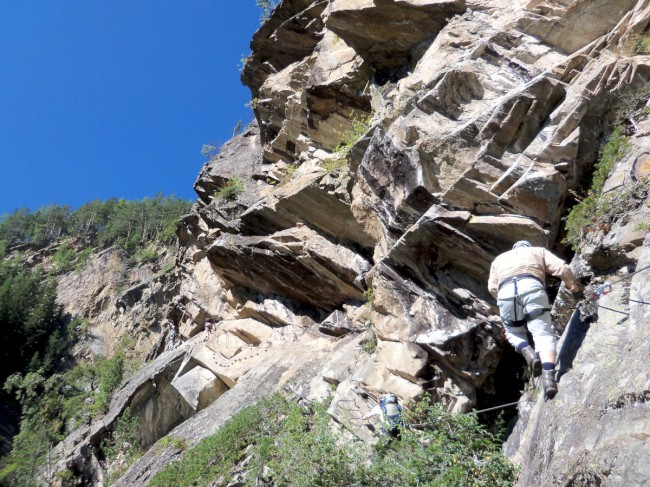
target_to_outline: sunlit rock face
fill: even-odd
[[[391,391],[407,402],[426,392],[454,413],[499,403],[509,378],[494,377],[506,345],[499,329],[498,308],[486,288],[490,264],[496,256],[524,238],[570,259],[572,251],[561,243],[565,212],[584,191],[617,104],[630,93],[642,93],[650,75],[648,56],[636,52],[635,43],[650,21],[650,10],[645,1],[439,0],[284,0],[255,35],[241,79],[251,90],[255,121],[222,147],[221,152],[204,166],[195,184],[198,202],[180,224],[175,295],[168,316],[178,337],[152,365],[151,374],[167,374],[164,389],[134,385],[114,408],[125,408],[137,388],[140,414],[176,400],[178,413],[150,426],[150,442],[170,433],[191,445],[217,430],[230,415],[274,390],[287,390],[305,400],[334,396],[328,412],[359,437],[371,441],[371,431],[349,418],[369,411],[371,395]],[[565,337],[560,392],[553,402],[522,403],[520,419],[506,449],[521,465],[520,485],[579,485],[581,471],[592,467],[605,485],[641,485],[648,461],[647,368],[647,305],[629,304],[629,320],[603,313],[578,342]],[[574,265],[587,273],[616,280],[648,260],[648,199],[643,192],[616,222],[594,231]],[[647,121],[625,126],[634,139],[629,157],[615,168],[605,187],[615,195],[648,177]],[[178,452],[159,444],[138,460],[116,485],[142,485]],[[611,297],[612,308],[649,295],[647,274],[638,274]],[[563,329],[570,314],[556,302],[557,328]],[[79,446],[77,459],[93,466],[92,457]],[[354,413],[344,406],[351,401],[360,406]]]
[[[150,264],[140,265],[131,265],[124,250],[119,247],[112,247],[98,254],[91,255],[85,265],[77,271],[60,274],[57,279],[57,296],[66,313],[72,316],[82,316],[87,318],[89,330],[72,353],[79,361],[93,361],[96,356],[112,356],[119,347],[122,337],[128,337],[129,342],[133,342],[129,352],[136,362],[159,353],[160,344],[171,325],[167,318],[176,290],[176,281],[171,270],[162,272],[160,268]],[[172,264],[174,258],[168,250],[164,250],[160,262]]]
[[[650,349],[650,341],[647,336],[650,325],[650,237],[646,223],[650,217],[650,188],[647,184],[648,171],[643,168],[645,155],[650,148],[650,133],[646,130],[647,122],[641,122],[638,131],[629,139],[630,151],[615,166],[603,189],[622,206],[589,233],[580,255],[574,258],[573,266],[583,274],[594,274],[593,287],[606,281],[612,283],[611,292],[601,297],[596,305],[583,306],[581,314],[566,310],[561,298],[556,301],[554,310],[568,326],[564,330],[559,349],[559,393],[553,401],[521,401],[520,419],[505,446],[506,453],[523,466],[518,485],[525,486],[542,477],[541,485],[572,485],[576,482],[589,482],[594,485],[644,485],[649,477],[650,456],[647,443],[650,420],[648,409],[650,378],[650,370],[644,363]]]

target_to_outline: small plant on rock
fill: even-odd
[[[158,443],[158,447],[162,448],[165,447],[169,447],[176,450],[183,450],[187,449],[187,443],[179,437],[172,435],[168,435],[160,440]]]
[[[428,399],[406,408],[409,414],[404,415],[407,426],[401,430],[401,440],[389,443],[383,439],[373,450],[363,443],[342,435],[327,412],[327,404],[299,405],[276,394],[242,410],[220,428],[216,435],[204,439],[156,474],[148,485],[153,487],[175,485],[228,485],[335,486],[361,486],[394,485],[409,487],[424,486],[464,486],[495,487],[513,485],[517,469],[503,456],[499,439],[482,426],[475,415],[450,414],[440,405],[432,405]]]
[[[329,173],[347,167],[347,157],[354,144],[367,132],[370,127],[370,122],[373,114],[365,116],[353,116],[351,121],[352,127],[350,131],[340,133],[341,137],[338,144],[334,150],[335,157],[328,160],[322,165]]]
[[[276,6],[278,4],[278,0],[256,0],[257,5],[262,11],[260,22],[262,25],[269,18],[273,10]]]
[[[233,133],[232,135],[233,137],[237,135],[242,130],[243,124],[242,120],[238,120],[235,124],[233,129]]]
[[[378,344],[378,340],[376,335],[372,329],[372,326],[369,324],[367,327],[367,331],[368,337],[361,342],[363,350],[371,356],[376,350]]]
[[[650,53],[650,32],[645,32],[640,34],[635,44],[635,49],[636,54],[646,54]]]
[[[650,223],[645,222],[643,223],[639,223],[635,228],[636,231],[638,231],[642,232],[650,230]]]
[[[87,262],[93,250],[91,247],[88,247],[83,250],[77,254],[77,258],[74,267],[74,271],[80,272],[83,268]]]
[[[255,97],[244,105],[247,109],[248,108],[252,110],[255,110],[259,104],[260,103],[260,99],[256,97]]]
[[[55,266],[56,271],[62,272],[66,272],[70,270],[76,258],[75,249],[70,245],[67,242],[62,245],[59,248],[52,258],[52,262]]]
[[[202,147],[201,152],[202,156],[208,160],[212,159],[216,154],[217,153],[217,149],[214,145],[210,144],[204,144]]]
[[[129,258],[129,262],[133,265],[149,263],[155,262],[160,257],[154,245],[149,245],[141,249],[136,252],[133,256]]]
[[[229,181],[225,186],[218,190],[214,194],[214,199],[217,200],[231,201],[236,200],[241,193],[245,190],[245,186],[243,182],[237,175],[231,177]]]
[[[295,173],[300,166],[299,164],[293,163],[289,163],[282,169],[283,175],[283,176],[281,180],[281,184],[285,184],[293,178]]]
[[[364,291],[364,296],[366,303],[366,304],[370,310],[372,310],[374,306],[374,292],[372,288],[369,288]]]
[[[242,72],[245,68],[247,64],[250,60],[251,59],[251,55],[245,56],[247,55],[242,54],[240,60],[239,71]]]

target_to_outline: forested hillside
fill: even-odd
[[[156,268],[157,260],[174,253],[164,250],[176,243],[176,229],[180,216],[189,210],[191,203],[172,197],[159,197],[132,201],[114,199],[92,201],[73,211],[70,207],[53,205],[33,211],[22,209],[4,216],[0,224],[0,340],[3,345],[0,351],[0,396],[2,423],[0,454],[6,457],[0,460],[0,480],[20,485],[42,461],[50,448],[82,423],[106,410],[112,392],[120,383],[127,368],[139,365],[128,362],[129,352],[134,346],[135,340],[125,336],[111,356],[90,354],[80,361],[75,346],[92,336],[93,317],[86,313],[72,313],[66,309],[57,288],[68,279],[81,279],[86,265],[110,247],[125,255],[122,288],[128,281],[125,274],[130,267],[135,274],[143,272],[137,269],[148,262]],[[20,414],[19,432],[15,420],[13,412]],[[117,296],[127,290],[114,289],[111,293]]]
[[[102,247],[119,244],[129,253],[153,241],[168,244],[174,243],[176,237],[175,232],[179,216],[190,210],[191,203],[172,196],[164,197],[159,195],[155,198],[148,198],[130,201],[114,198],[104,201],[96,200],[88,203],[73,211],[69,206],[52,205],[32,212],[26,209],[19,209],[4,217],[0,225],[0,249],[24,243],[43,245],[57,239],[69,237],[85,239],[89,245],[98,245]]]

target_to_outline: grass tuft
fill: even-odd
[[[245,190],[245,186],[243,182],[237,175],[231,177],[229,181],[225,186],[218,190],[214,194],[214,199],[224,201],[233,201],[237,199],[241,193]]]

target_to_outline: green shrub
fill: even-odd
[[[400,441],[380,441],[374,452],[365,444],[338,433],[323,404],[313,404],[307,409],[276,395],[239,412],[223,425],[217,434],[203,440],[157,474],[148,485],[153,486],[228,484],[238,470],[245,475],[245,485],[312,486],[365,486],[388,485],[413,486],[423,485],[450,486],[509,486],[514,483],[516,471],[502,453],[499,439],[480,425],[475,415],[454,415],[445,412],[441,406],[424,401],[414,407]]]
[[[85,265],[93,251],[92,247],[88,247],[80,251],[78,251],[67,242],[62,245],[59,248],[52,258],[52,262],[54,265],[54,272],[67,272],[73,270],[79,272]]]
[[[283,185],[290,181],[294,176],[295,173],[300,166],[300,164],[288,163],[283,169],[283,176],[282,176],[280,184]]]
[[[323,162],[323,168],[329,173],[341,170],[347,168],[348,163],[346,159],[347,152],[345,152],[345,155],[341,154],[336,154],[336,157],[330,158]]]
[[[74,265],[74,270],[78,272],[85,266],[93,250],[92,247],[88,247],[77,253],[76,259]]]
[[[159,257],[159,255],[154,245],[149,245],[146,247],[142,248],[135,253],[129,260],[131,264],[140,264],[156,262]]]
[[[181,459],[171,463],[161,471],[156,474],[149,483],[149,487],[179,485],[207,485],[211,480],[229,475],[233,466],[243,458],[246,447],[254,442],[256,437],[260,435],[260,426],[262,422],[266,424],[268,419],[271,414],[269,410],[273,401],[267,400],[256,405],[248,407],[239,412],[230,420],[222,426],[217,434],[202,440],[199,444],[187,451]]]
[[[66,272],[72,269],[72,265],[76,257],[76,252],[74,248],[67,243],[65,243],[59,247],[59,248],[52,258],[52,263],[54,264],[56,271],[61,272]]]
[[[54,476],[55,480],[61,480],[63,485],[67,485],[69,483],[73,483],[75,479],[74,473],[72,471],[68,470],[61,470],[57,472],[56,472]]]
[[[566,219],[565,228],[567,234],[563,242],[571,245],[576,253],[587,232],[591,231],[607,212],[611,210],[612,197],[600,194],[606,180],[616,163],[620,161],[630,149],[631,145],[628,136],[624,135],[624,128],[619,125],[614,129],[607,142],[602,148],[595,166],[591,187],[583,200],[572,208]]]
[[[106,459],[107,469],[109,476],[107,484],[109,485],[115,480],[125,473],[132,464],[141,456],[143,448],[140,433],[140,422],[138,418],[132,416],[128,406],[117,420],[114,430],[104,438],[101,447]]]
[[[347,167],[347,157],[352,147],[362,136],[366,134],[370,126],[372,114],[365,116],[359,116],[353,115],[351,122],[352,126],[350,130],[340,133],[340,139],[338,144],[334,149],[335,157],[331,158],[324,162],[323,166],[329,173]]]
[[[377,460],[361,471],[360,485],[372,485],[389,484],[407,486],[427,485],[444,486],[512,486],[516,476],[516,469],[503,455],[499,439],[480,424],[475,414],[448,414],[441,405],[432,403],[426,399],[414,407],[407,422],[412,424],[411,428],[402,429],[401,440],[388,444],[384,441],[377,445]]]
[[[257,450],[259,456],[258,469],[266,464],[271,468],[276,485],[285,485],[308,486],[313,485],[332,486],[349,485],[355,477],[355,459],[358,455],[357,448],[342,441],[332,428],[331,418],[322,404],[314,404],[309,412],[294,403],[287,403],[284,407],[288,410],[281,419],[278,433],[273,436],[266,437],[266,444]]]
[[[240,61],[240,63],[238,67],[240,72],[244,72],[243,71],[250,60],[251,59],[250,55],[248,56],[241,54]]]
[[[210,144],[204,144],[202,147],[201,152],[202,156],[208,160],[212,159],[216,154],[217,153],[217,149],[214,145]]]
[[[78,366],[62,374],[54,374],[46,378],[40,371],[24,374],[14,374],[5,382],[5,390],[14,392],[20,403],[22,411],[19,434],[13,439],[13,448],[6,460],[7,467],[0,472],[0,477],[14,485],[26,485],[34,481],[34,477],[46,459],[48,448],[61,440],[74,429],[87,422],[92,416],[91,405],[85,402],[91,394],[86,390],[96,377],[92,367]]]
[[[240,194],[245,190],[244,182],[236,175],[231,177],[228,183],[223,187],[214,193],[214,200],[222,200],[231,201],[237,199]]]
[[[165,274],[175,269],[176,265],[176,261],[172,259],[168,261],[161,267],[160,272],[160,274]]]
[[[373,354],[377,348],[378,342],[377,337],[373,330],[372,330],[371,326],[367,326],[367,331],[368,337],[362,341],[362,347],[365,352],[369,354]]]
[[[235,137],[241,131],[243,127],[243,123],[242,120],[237,120],[233,128],[233,131],[232,136]]]
[[[157,444],[160,448],[166,447],[170,447],[177,450],[185,450],[187,447],[187,443],[179,437],[172,435],[168,435],[160,440]]]
[[[256,0],[256,4],[262,11],[260,22],[261,24],[265,22],[269,17],[276,5],[278,4],[279,0]]]
[[[639,35],[635,44],[635,52],[638,54],[646,54],[650,53],[650,33],[646,32]]]
[[[100,383],[99,387],[94,396],[93,411],[97,414],[105,413],[108,408],[112,394],[120,384],[124,375],[124,358],[121,353],[117,353],[109,359],[104,358],[100,358],[96,366],[97,375]]]
[[[259,104],[261,100],[259,98],[255,97],[253,99],[244,104],[245,107],[251,109],[251,110],[255,110]]]
[[[639,231],[642,232],[650,230],[650,223],[644,222],[645,223],[640,223],[635,226],[635,231]]]
[[[15,373],[6,380],[4,390],[14,394],[21,406],[22,414],[19,433],[14,439],[13,448],[7,459],[7,465],[0,473],[0,478],[5,478],[17,485],[25,485],[30,482],[46,458],[48,446],[60,442],[63,438],[81,425],[89,422],[91,418],[105,412],[113,392],[121,383],[123,372],[123,360],[120,354],[110,359],[102,359],[94,366],[79,365],[63,373],[55,373],[46,378],[42,370],[25,374]],[[88,390],[94,384],[95,390]]]
[[[317,404],[312,411],[307,411],[277,395],[248,407],[238,413],[220,429],[216,435],[205,439],[193,448],[187,451],[182,459],[172,463],[154,477],[148,485],[153,486],[188,485],[206,485],[219,478],[224,479],[226,485],[232,476],[233,467],[250,454],[251,458],[247,465],[247,485],[257,485],[263,474],[265,466],[270,468],[276,485],[293,485],[298,486],[317,485],[332,486],[345,485],[354,475],[352,450],[344,448],[330,426],[329,417],[323,407]]]
[[[371,311],[374,307],[374,292],[372,288],[369,288],[364,291],[364,296],[366,303],[366,305]]]
[[[67,325],[67,333],[69,337],[73,337],[75,341],[80,338],[86,336],[90,330],[91,326],[91,322],[88,318],[77,316]]]
[[[66,334],[66,321],[63,314],[62,306],[57,303],[56,284],[52,279],[48,279],[41,269],[26,270],[18,261],[0,261],[0,343],[12,345],[0,347],[0,386],[9,375],[16,373],[34,372],[41,369],[45,375],[52,372],[68,346]]]

